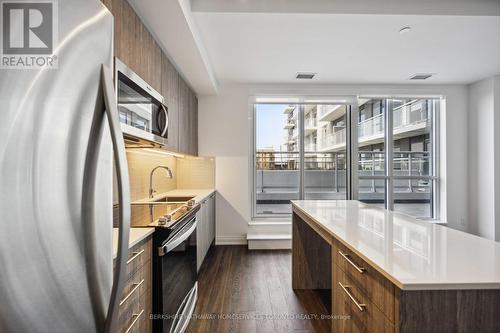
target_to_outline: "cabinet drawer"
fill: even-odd
[[[119,320],[117,332],[120,333],[138,333],[151,332],[151,320],[148,318],[151,311],[150,301],[149,303],[147,295],[151,293],[146,291],[142,295],[138,294],[133,294],[123,308],[120,308],[119,316]]]
[[[152,241],[150,237],[129,249],[127,262],[126,269],[126,280],[130,279],[133,274],[147,263],[151,266],[152,248]],[[113,261],[113,270],[115,270],[116,260],[115,258]]]
[[[375,306],[379,308],[391,322],[395,323],[394,302],[394,285],[387,279],[358,256],[342,244],[335,240],[332,247],[332,252],[333,264],[338,266],[344,273],[350,281],[350,284],[366,298],[372,302]]]
[[[134,301],[134,295],[140,295],[145,294],[146,291],[151,288],[152,284],[152,267],[150,263],[149,263],[140,269],[135,272],[126,282],[122,294],[120,301],[120,308],[128,306],[127,304]]]
[[[333,315],[346,315],[350,318],[342,320],[334,320],[332,324],[333,332],[394,332],[394,325],[368,298],[365,294],[361,292],[345,272],[344,272],[336,265],[333,270],[332,292],[333,294]]]
[[[129,256],[127,262],[127,280],[139,269],[145,265],[143,264],[150,262],[152,253],[152,241],[149,237],[148,240],[140,243],[129,249]]]

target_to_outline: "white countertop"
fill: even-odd
[[[357,201],[335,200],[292,200],[294,206],[320,224],[324,229],[365,260],[400,288],[407,290],[444,289],[500,289],[500,243],[443,226],[417,220],[406,215],[367,205]]]
[[[166,197],[194,197],[195,202],[198,203],[200,202],[215,192],[215,189],[177,189],[165,192],[156,194],[153,198],[146,198],[139,200],[134,201],[134,203],[147,203],[156,199],[160,199]]]
[[[139,228],[130,228],[129,239],[129,248],[130,248],[137,244],[148,236],[152,234],[155,230],[154,228],[145,228],[141,227]],[[118,245],[118,228],[113,228],[113,258],[116,258]]]

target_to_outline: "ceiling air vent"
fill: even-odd
[[[315,77],[316,73],[311,73],[299,72],[298,74],[297,72],[296,79],[313,79]]]
[[[429,78],[435,74],[426,73],[428,74],[416,74],[411,77],[410,76],[410,80],[425,80]]]

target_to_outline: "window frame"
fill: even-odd
[[[251,185],[250,192],[250,212],[252,221],[269,220],[276,222],[290,222],[291,213],[257,214],[256,190],[256,170],[257,165],[256,154],[256,105],[261,104],[281,104],[296,105],[299,110],[298,116],[299,134],[299,197],[304,199],[304,182],[305,168],[304,164],[305,144],[304,128],[305,124],[304,105],[311,104],[342,104],[350,106],[346,112],[346,200],[359,200],[359,191],[358,187],[359,179],[385,180],[385,208],[394,211],[394,179],[426,179],[432,182],[431,201],[431,220],[439,220],[441,211],[440,201],[443,194],[440,187],[440,113],[446,109],[443,103],[447,100],[442,96],[423,96],[401,95],[396,96],[380,95],[363,96],[359,95],[343,96],[294,96],[273,95],[258,97],[252,95],[249,99],[249,116],[251,128],[251,141],[249,164],[249,180]],[[387,111],[392,109],[389,104],[390,99],[407,99],[414,98],[431,100],[440,106],[436,112],[435,104],[432,116],[430,138],[432,149],[432,175],[426,176],[395,176],[393,172],[393,153],[394,149],[393,130],[393,112],[384,112],[385,127],[384,132],[385,147],[384,151],[385,165],[385,176],[358,176],[358,135],[359,113],[358,100],[362,98],[379,99],[383,100],[381,106]]]

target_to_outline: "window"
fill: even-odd
[[[346,155],[345,116],[348,105],[296,104],[254,104],[254,160],[252,212],[254,217],[272,217],[289,216],[291,212],[290,200],[305,199],[346,199]]]
[[[359,122],[358,133],[358,179],[359,200],[413,216],[419,218],[437,218],[437,188],[438,183],[436,163],[437,157],[437,117],[439,110],[439,99],[388,99],[384,100],[360,99],[360,108],[366,116]],[[381,113],[371,113],[375,105],[382,105]]]
[[[285,217],[291,214],[291,200],[304,199],[339,199],[356,198],[363,202],[407,214],[419,218],[438,219],[438,176],[437,169],[438,118],[441,99],[412,98],[387,99],[377,98],[359,98],[356,106],[342,103],[318,104],[293,102],[299,104],[275,104],[257,103],[253,105],[254,134],[252,212],[253,217]],[[357,188],[348,188],[348,184],[357,184]],[[349,128],[349,124],[357,124],[356,128]]]

